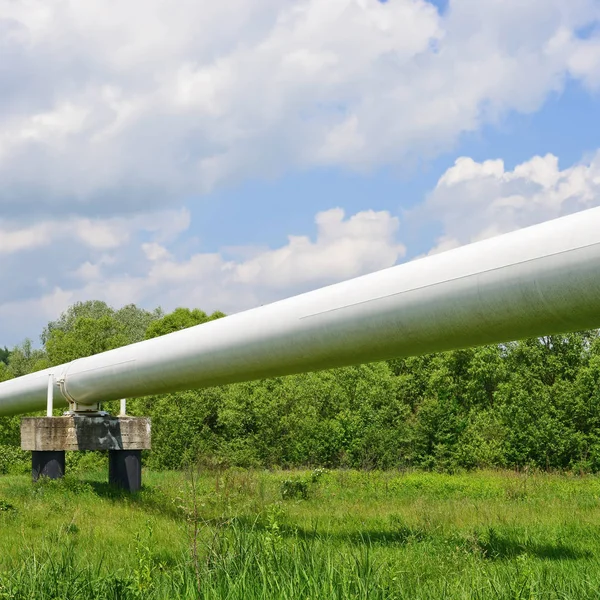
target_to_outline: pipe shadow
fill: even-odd
[[[286,525],[279,525],[279,531],[281,535],[305,541],[331,541],[344,543],[355,546],[371,546],[398,547],[430,541],[446,546],[462,547],[469,552],[491,561],[509,560],[524,555],[542,560],[557,561],[586,559],[592,557],[592,553],[561,542],[557,543],[529,540],[520,541],[516,536],[488,532],[483,536],[475,534],[456,537],[429,533],[424,528],[418,527],[403,526],[387,529],[365,529],[355,532],[320,532],[316,527],[308,528]],[[238,523],[242,526],[258,531],[265,531],[269,528],[264,522],[239,519]]]
[[[87,481],[86,483],[91,487],[95,495],[115,503],[126,502],[146,511],[180,521],[185,518],[183,510],[173,503],[172,499],[155,488],[143,486],[141,490],[134,492],[127,491],[106,482],[98,481]]]
[[[561,542],[555,543],[530,540],[532,539],[521,540],[514,536],[499,533],[491,528],[480,537],[477,533],[465,539],[465,543],[469,551],[490,561],[514,559],[519,556],[525,555],[539,559],[555,561],[564,560],[577,560],[591,557],[592,553]]]

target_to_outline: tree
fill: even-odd
[[[11,351],[9,361],[9,371],[13,377],[19,377],[37,371],[44,369],[50,366],[46,352],[42,349],[37,349],[33,348],[33,344],[30,339],[26,339],[22,344],[17,346]]]
[[[507,380],[508,376],[505,353],[502,346],[496,345],[491,345],[474,349],[465,376],[465,392],[468,397],[468,406],[482,408],[493,407],[496,393],[500,384]]]
[[[133,343],[144,340],[147,331],[151,324],[164,317],[162,309],[158,308],[153,311],[148,311],[139,308],[134,304],[129,304],[116,311],[114,315],[115,320],[123,326],[123,331],[129,343]]]
[[[145,338],[150,339],[171,333],[218,319],[225,317],[226,315],[218,310],[209,315],[200,309],[177,308],[173,312],[156,320],[150,324],[146,332]]]
[[[99,318],[77,317],[68,330],[54,328],[50,333],[46,343],[46,350],[51,364],[55,365],[69,362],[78,358],[89,356],[125,345],[129,343],[125,326],[112,315],[106,315]]]
[[[113,316],[114,310],[103,301],[93,300],[92,301],[80,302],[75,303],[62,313],[58,319],[49,323],[44,329],[41,335],[41,341],[45,346],[53,331],[57,331],[67,332],[72,329],[77,319],[83,317],[92,319],[96,319]]]
[[[153,450],[147,461],[154,468],[180,468],[202,456],[211,462],[244,466],[286,466],[319,465],[335,467],[382,468],[409,466],[440,470],[463,468],[530,466],[600,472],[600,338],[596,331],[551,336],[352,367],[274,378],[132,400],[128,406],[132,414],[150,415],[154,422]],[[131,304],[117,310],[98,300],[73,305],[43,330],[44,349],[35,349],[29,339],[10,351],[0,348],[0,381],[138,341],[157,337],[223,317],[223,313],[179,308],[164,316],[161,310],[146,311]],[[3,463],[0,454],[0,473],[13,459],[19,431],[19,418],[0,419],[0,447],[10,448]]]
[[[8,380],[12,378],[12,373],[9,368],[4,362],[0,362],[0,382],[2,382]]]
[[[0,348],[0,362],[5,363],[3,364],[8,365],[10,354],[10,352],[6,346],[4,348]]]
[[[80,318],[95,320],[100,320],[105,318],[112,319],[120,325],[121,331],[128,343],[134,343],[143,340],[146,332],[151,323],[164,316],[160,308],[150,311],[142,309],[133,304],[126,305],[117,311],[102,301],[95,300],[76,303],[70,307],[56,320],[49,323],[44,330],[40,338],[45,346],[53,332],[60,331],[67,333],[71,332]]]

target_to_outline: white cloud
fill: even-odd
[[[339,208],[319,213],[316,217],[317,237],[314,243],[308,236],[289,236],[288,244],[281,248],[264,252],[244,262],[231,267],[234,281],[254,286],[262,285],[274,288],[288,289],[297,285],[325,283],[349,278],[392,265],[405,254],[405,247],[394,240],[400,223],[387,212],[364,211],[344,221],[344,211]]]
[[[32,272],[27,279],[38,277],[36,291],[18,287],[11,294],[21,294],[20,300],[0,296],[0,330],[17,340],[22,336],[22,323],[33,315],[39,320],[37,330],[75,300],[102,299],[117,307],[132,302],[150,308],[161,305],[168,310],[181,305],[234,312],[393,265],[405,256],[405,247],[399,240],[401,232],[399,219],[386,211],[363,211],[347,217],[340,207],[317,213],[315,235],[289,234],[287,244],[274,248],[249,247],[224,248],[217,252],[182,253],[189,217],[185,211],[166,212],[115,222],[114,237],[120,241],[118,248],[110,248],[102,233],[75,252],[69,251],[51,263],[59,267]],[[441,176],[435,188],[415,212],[441,224],[442,233],[431,252],[444,251],[475,240],[502,233],[598,204],[600,200],[600,156],[599,152],[587,162],[561,169],[555,155],[536,156],[508,170],[502,160],[475,161],[467,157],[461,158]],[[40,255],[63,245],[59,240],[46,248],[30,248],[36,264]],[[11,271],[10,262],[0,264],[0,276],[4,267]],[[7,286],[15,279],[4,276]],[[99,232],[109,225],[100,223]],[[8,259],[20,256],[15,252]]]
[[[425,0],[294,0],[227,0],[220,2],[181,0],[176,9],[164,0],[126,0],[113,6],[99,0],[65,3],[0,0],[0,279],[0,331],[16,340],[24,334],[16,314],[52,318],[69,303],[84,298],[102,298],[117,305],[135,301],[146,306],[187,304],[232,311],[393,264],[404,252],[395,217],[385,212],[366,211],[346,218],[339,208],[318,215],[316,237],[295,231],[281,248],[237,248],[190,254],[190,213],[180,206],[197,202],[203,192],[242,181],[326,165],[363,171],[383,165],[405,166],[449,149],[464,132],[474,131],[512,111],[535,111],[571,77],[595,91],[600,83],[599,3],[595,0],[452,0],[443,15]],[[554,157],[538,157],[507,171],[502,161],[461,160],[442,177],[423,210],[441,221],[443,232],[437,248],[446,248],[589,205],[597,197],[598,161],[561,170]]]
[[[79,279],[86,281],[99,279],[101,276],[101,269],[99,264],[93,264],[87,261],[82,264],[74,271],[74,275]]]
[[[0,220],[0,254],[14,254],[24,251],[47,246],[60,241],[72,245],[76,243],[98,250],[110,250],[126,245],[133,234],[138,234],[143,231],[150,232],[159,240],[168,240],[176,237],[188,228],[190,223],[190,214],[185,208],[180,210],[166,210],[127,217],[118,217],[106,219],[95,219],[71,217],[65,220],[52,219],[30,225],[23,225],[20,221]]]
[[[252,253],[246,247],[241,254],[252,254],[248,259],[229,260],[219,253],[198,253],[178,262],[164,247],[157,244],[143,244],[143,250],[150,264],[146,273],[141,277],[114,277],[114,286],[103,289],[105,282],[93,287],[93,293],[104,297],[108,291],[113,294],[111,300],[117,304],[132,301],[144,302],[149,297],[162,298],[165,305],[192,304],[235,311],[290,294],[294,291],[303,290],[353,277],[393,265],[405,252],[404,246],[396,241],[399,221],[387,212],[364,211],[345,219],[343,209],[333,209],[316,214],[317,234],[314,241],[307,236],[289,236],[287,245],[276,249],[255,249]],[[226,304],[217,306],[215,297]],[[90,288],[83,293],[89,296]]]
[[[595,40],[583,42],[576,40],[572,42],[573,46],[573,50],[569,59],[569,71],[577,78],[582,80],[586,86],[593,91],[597,91],[600,86],[600,40],[596,38]]]
[[[146,243],[142,244],[142,249],[147,258],[151,261],[155,261],[164,260],[170,258],[170,254],[167,249],[163,246],[155,242],[150,243]]]
[[[201,307],[206,310],[218,309],[233,312],[303,291],[390,266],[404,255],[405,247],[396,240],[400,221],[387,212],[364,211],[346,218],[343,210],[338,208],[318,213],[315,218],[317,232],[314,240],[308,236],[290,235],[287,244],[279,248],[227,248],[227,255],[237,254],[240,258],[233,260],[220,253],[197,253],[178,260],[167,247],[157,242],[145,242],[140,245],[141,255],[135,252],[135,243],[131,240],[120,248],[118,255],[101,254],[97,260],[87,259],[71,270],[70,288],[66,282],[56,285],[61,270],[50,272],[51,281],[42,281],[42,293],[21,303],[10,302],[0,303],[0,329],[10,332],[15,313],[38,316],[40,330],[49,316],[54,317],[75,300],[101,299],[118,306],[134,302],[151,308],[160,304],[168,310],[180,305]]]
[[[46,245],[52,240],[52,231],[50,226],[44,223],[22,228],[15,228],[4,225],[0,222],[0,254],[10,254]]]
[[[22,329],[23,320],[27,318],[30,323],[34,323],[38,326],[37,333],[41,334],[43,326],[47,324],[49,320],[56,318],[64,309],[76,301],[76,296],[71,292],[57,288],[40,297],[33,297],[29,299],[3,303],[0,307],[0,327],[7,341],[2,343],[10,345],[10,339],[13,339],[15,344],[21,341],[24,337]]]
[[[578,37],[577,32],[592,25],[600,14],[596,0],[453,0],[443,16],[426,0],[298,0],[292,3],[269,0],[179,3],[176,10],[165,0],[127,0],[112,7],[98,0],[69,3],[0,0],[0,33],[5,61],[0,77],[0,180],[1,214],[17,216],[45,213],[108,216],[181,204],[182,197],[210,190],[216,185],[324,164],[366,169],[384,164],[403,164],[447,149],[463,131],[472,131],[512,110],[533,111],[571,75],[594,89],[600,79],[599,36]]]
[[[560,170],[558,158],[550,154],[543,157],[536,156],[510,170],[506,169],[503,160],[490,160],[479,163],[467,157],[457,159],[454,166],[445,172],[424,205],[416,212],[442,224],[443,233],[433,251],[435,252],[527,226],[600,204],[600,151],[586,164],[579,164]]]

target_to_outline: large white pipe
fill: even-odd
[[[161,337],[82,359],[0,384],[0,414],[16,414],[44,408],[49,374],[55,375],[55,402],[70,399],[83,404],[190,389],[353,364],[511,340],[534,336],[600,327],[600,207],[391,268]]]

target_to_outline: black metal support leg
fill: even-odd
[[[65,451],[32,451],[32,478],[35,483],[42,475],[51,479],[58,479],[64,477],[65,469]]]
[[[141,487],[141,450],[109,450],[109,483],[130,492],[140,491]]]

